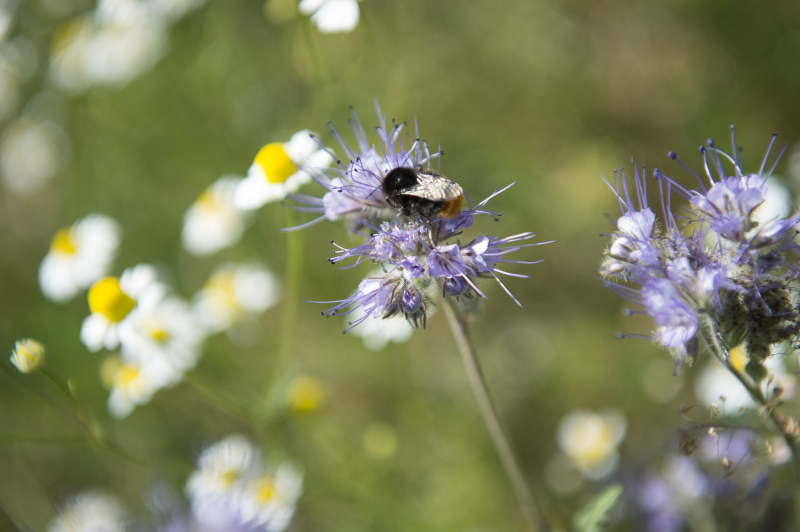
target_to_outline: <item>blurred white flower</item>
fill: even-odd
[[[348,333],[361,337],[365,346],[372,351],[379,351],[383,349],[391,342],[399,344],[407,341],[412,337],[413,330],[408,321],[399,317],[380,320],[374,320],[370,319],[358,326],[350,330]],[[350,327],[349,323],[356,321],[364,315],[363,309],[359,306],[355,311],[345,316],[345,324],[346,328]]]
[[[47,532],[120,532],[126,529],[126,517],[124,508],[120,500],[115,496],[102,491],[84,491],[73,496],[65,502],[64,506],[58,513],[57,517],[50,521]]]
[[[759,205],[752,213],[753,220],[762,224],[773,220],[776,218],[787,218],[796,209],[790,191],[782,182],[780,177],[774,175],[770,177],[769,186],[766,191],[764,202]]]
[[[43,345],[34,339],[27,338],[16,342],[10,360],[13,365],[22,373],[29,373],[39,368],[43,362],[45,354],[45,349]]]
[[[624,415],[619,410],[609,409],[596,413],[588,410],[576,409],[567,414],[560,422],[557,434],[557,441],[561,450],[584,475],[593,480],[600,480],[606,478],[616,470],[619,462],[618,448],[625,436],[627,425]]]
[[[236,323],[261,313],[275,305],[280,297],[280,281],[264,267],[254,264],[226,264],[215,271],[194,298],[194,308],[198,321],[206,327],[211,334],[226,330]]]
[[[303,15],[311,15],[311,20],[317,27],[321,33],[348,33],[354,30],[358,23],[360,14],[357,0],[301,0],[298,9]]]
[[[39,281],[42,292],[49,299],[59,303],[68,301],[76,295],[79,290],[85,289],[100,278],[107,274],[116,255],[121,237],[121,231],[118,223],[110,217],[99,214],[91,214],[69,227],[59,229],[52,239],[50,250],[41,263],[39,271]]]
[[[163,359],[179,374],[194,368],[200,358],[202,346],[205,337],[203,328],[196,320],[188,304],[176,297],[172,296],[161,299],[149,298],[138,305],[130,314],[126,321],[126,326],[119,329],[119,337],[124,361],[144,363],[150,358],[154,357]]]
[[[81,92],[92,86],[123,86],[149,69],[161,59],[165,51],[169,26],[193,9],[203,4],[206,0],[100,0],[96,10],[73,20],[65,26],[55,40],[51,56],[50,74],[62,88],[75,92]]]
[[[115,349],[119,344],[119,328],[127,326],[126,319],[140,302],[149,307],[152,301],[160,301],[165,291],[165,287],[157,282],[157,276],[155,268],[149,265],[139,265],[124,271],[120,277],[105,277],[94,283],[88,294],[88,300],[91,313],[83,322],[80,334],[81,339],[90,351],[95,352],[102,348]]]
[[[103,382],[111,391],[107,404],[108,411],[117,419],[121,419],[129,415],[135,407],[148,403],[156,392],[179,381],[181,376],[164,358],[152,356],[148,357],[141,357],[135,360],[127,360],[117,355],[112,355],[105,360],[101,368],[101,374]]]
[[[285,529],[294,513],[297,500],[301,493],[302,475],[288,463],[280,464],[274,472],[259,450],[243,436],[231,435],[205,450],[198,460],[197,468],[187,480],[186,493],[191,502],[193,517],[200,525],[213,526],[225,525],[230,528],[246,524],[254,530],[262,530],[266,532],[279,532]]]
[[[29,193],[39,188],[63,169],[69,158],[69,138],[62,128],[54,122],[28,116],[22,116],[7,125],[0,140],[0,173],[7,187],[16,193]]]
[[[291,465],[284,463],[279,466],[273,475],[266,472],[256,479],[245,485],[239,497],[238,505],[243,521],[255,525],[268,532],[280,532],[286,528],[295,512],[297,501],[302,492],[302,475]]]
[[[242,237],[247,221],[247,214],[234,206],[234,197],[236,189],[242,179],[235,176],[223,176],[206,189],[189,208],[184,217],[184,224],[182,232],[182,241],[185,248],[188,252],[196,256],[207,256],[236,243]]]
[[[300,186],[309,182],[313,177],[301,167],[314,168],[328,167],[334,159],[328,151],[320,148],[307,129],[294,134],[289,142],[268,144],[259,151],[248,171],[247,177],[239,183],[235,195],[234,202],[237,207],[244,210],[256,209],[267,203],[281,200],[298,190]]]
[[[756,404],[747,390],[734,375],[714,359],[714,361],[706,364],[695,384],[695,392],[698,398],[707,406],[713,404],[722,407],[724,401],[724,412],[729,415],[738,415],[742,409],[754,408]],[[797,386],[797,380],[795,376],[787,373],[783,357],[778,354],[774,354],[765,360],[764,366],[776,377],[770,388],[780,386],[784,389],[783,398],[790,398],[794,393]],[[748,361],[746,351],[742,345],[729,351],[732,365],[743,372]],[[780,351],[782,345],[778,344],[774,350]],[[768,385],[766,379],[762,386]]]

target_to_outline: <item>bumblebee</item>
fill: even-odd
[[[429,220],[437,218],[452,218],[459,214],[467,204],[466,196],[461,186],[447,178],[434,172],[430,169],[403,167],[396,167],[387,174],[382,183],[382,190],[389,205],[400,210],[406,216],[418,215]]]

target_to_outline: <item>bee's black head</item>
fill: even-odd
[[[416,173],[413,168],[403,167],[399,167],[390,171],[383,180],[382,187],[385,195],[389,196],[396,192],[410,187],[419,183],[418,181]]]

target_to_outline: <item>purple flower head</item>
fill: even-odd
[[[393,315],[397,310],[397,304],[396,297],[402,293],[400,289],[404,282],[400,276],[390,274],[383,277],[369,277],[361,281],[355,294],[347,299],[336,301],[337,305],[323,312],[322,315],[329,317],[336,315],[347,315],[358,309],[362,310],[363,316],[351,324],[350,329],[358,325],[368,318],[379,319]]]
[[[742,172],[741,151],[734,147],[734,157],[717,149],[712,140],[701,149],[705,178],[694,172],[671,151],[670,156],[696,179],[697,189],[687,188],[657,169],[653,172],[660,196],[660,218],[649,207],[644,167],[634,172],[633,187],[629,187],[624,170],[615,174],[614,184],[606,182],[616,196],[622,215],[616,222],[616,229],[600,270],[603,276],[620,281],[607,283],[615,292],[645,309],[655,320],[657,327],[652,339],[673,352],[680,362],[688,353],[694,358],[705,343],[698,340],[699,315],[707,316],[709,326],[732,347],[748,341],[748,351],[769,354],[770,346],[791,337],[800,337],[800,326],[795,319],[799,311],[789,284],[800,276],[796,261],[787,251],[799,251],[800,247],[792,241],[793,229],[800,221],[800,215],[759,223],[753,212],[764,202],[768,188],[766,181],[777,164],[777,160],[765,171],[774,137],[757,173]],[[685,201],[680,209],[673,205],[673,197]],[[636,282],[642,289],[626,286],[624,282]]]
[[[420,264],[419,258],[415,256],[410,256],[405,258],[398,264],[398,268],[402,273],[404,277],[409,283],[413,283],[417,279],[421,278],[425,276],[425,270],[424,266]]]
[[[642,288],[642,296],[649,315],[653,316],[658,327],[654,337],[665,347],[673,349],[678,353],[681,360],[686,355],[686,347],[697,331],[698,325],[698,320],[694,310],[690,307],[683,296],[668,279],[653,278]]]
[[[463,295],[469,291],[471,287],[462,279],[457,277],[445,279],[443,286],[443,291],[444,295],[456,298]]]

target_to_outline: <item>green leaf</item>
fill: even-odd
[[[607,488],[597,496],[585,507],[576,514],[573,519],[573,526],[577,532],[600,532],[607,523],[607,513],[616,506],[619,498],[624,490],[623,484],[613,484]]]

